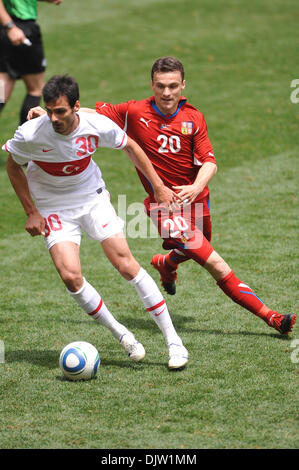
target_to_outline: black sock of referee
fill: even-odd
[[[5,103],[0,103],[0,114],[3,109],[5,105]]]
[[[39,96],[35,96],[28,94],[27,94],[23,102],[20,114],[20,125],[27,121],[27,115],[30,109],[36,106],[39,106],[41,99],[41,97]]]

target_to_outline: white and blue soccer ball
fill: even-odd
[[[90,343],[82,341],[76,341],[65,346],[61,352],[59,360],[59,364],[64,376],[69,380],[75,381],[80,380],[90,380],[96,376],[100,363],[100,358],[97,349]]]

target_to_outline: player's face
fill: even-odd
[[[169,115],[173,114],[176,110],[184,88],[185,88],[185,80],[182,80],[181,71],[174,71],[172,72],[155,72],[153,78],[152,83],[152,87],[154,94],[156,104],[161,112],[165,115]]]
[[[60,134],[67,135],[74,131],[78,125],[79,119],[76,113],[80,108],[80,104],[78,100],[73,108],[70,106],[66,96],[61,95],[55,102],[48,102],[45,107],[48,115],[51,121],[54,131]]]

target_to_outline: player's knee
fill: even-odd
[[[140,267],[136,260],[132,257],[121,257],[118,261],[118,263],[116,267],[119,272],[126,280],[130,280],[134,278],[137,274],[140,268]]]
[[[73,271],[68,270],[64,270],[60,272],[60,275],[62,279],[68,290],[72,292],[77,292],[82,287],[83,283],[83,278],[81,274],[81,273]]]

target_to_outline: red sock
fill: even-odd
[[[249,286],[236,277],[232,270],[229,274],[219,281],[218,280],[217,284],[223,291],[227,295],[235,302],[248,310],[254,314],[261,318],[267,323],[269,322],[269,318],[271,315],[271,310],[267,307],[263,303],[252,290]]]

